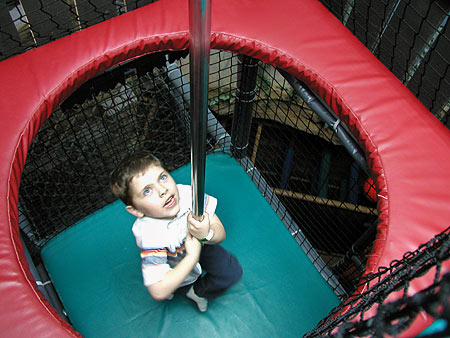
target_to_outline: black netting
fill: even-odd
[[[158,0],[38,0],[5,0],[0,2],[0,61],[55,40],[116,16],[141,7]]]
[[[208,149],[230,151],[228,143],[220,143],[227,138],[233,142],[232,152],[243,164],[259,187],[273,193],[269,195],[262,191],[293,234],[321,271],[328,271],[324,275],[341,296],[354,289],[355,283],[363,270],[366,252],[370,249],[374,234],[363,236],[377,219],[376,203],[366,198],[363,187],[368,175],[357,166],[335,135],[334,130],[325,124],[295,93],[288,83],[274,68],[247,57],[242,57],[223,52],[213,52],[211,58],[208,136]],[[31,146],[22,177],[19,200],[22,217],[21,227],[27,238],[35,247],[35,257],[46,242],[73,224],[114,200],[108,186],[108,174],[125,155],[140,150],[150,150],[163,160],[170,170],[190,162],[190,143],[188,61],[182,53],[173,53],[167,58],[162,52],[123,64],[87,82],[63,103],[44,124]],[[360,246],[355,251],[355,245],[359,240]]]
[[[347,26],[358,38],[362,42],[408,87],[440,121],[450,128],[450,55],[448,51],[450,47],[450,27],[448,23],[450,12],[450,2],[446,0],[426,1],[412,0],[323,0],[321,2]]]
[[[450,70],[449,66],[450,30],[448,23],[450,4],[447,0],[426,1],[416,0],[324,0],[320,1],[351,30],[445,125],[449,127]],[[113,17],[156,1],[156,0],[42,0],[8,0],[0,2],[0,61],[8,58]]]
[[[357,166],[353,158],[349,155],[336,136],[332,128],[326,125],[295,93],[287,81],[271,66],[260,64],[258,69],[257,84],[254,102],[254,116],[246,154],[251,161],[244,164],[248,170],[254,167],[258,170],[249,173],[276,210],[280,204],[279,216],[283,219],[287,212],[291,217],[285,223],[301,244],[306,239],[314,248],[327,267],[334,271],[344,288],[348,291],[352,290],[354,283],[361,273],[359,269],[364,263],[364,251],[369,248],[375,234],[365,236],[364,249],[357,253],[352,248],[356,241],[362,237],[377,219],[376,203],[368,199],[363,190],[363,185],[367,178],[367,174]],[[260,175],[274,193],[275,199],[265,193],[266,186],[260,184]],[[346,256],[361,262],[356,269],[354,263],[350,263]]]
[[[168,84],[167,71],[154,67],[156,61],[165,60],[165,55],[160,54],[160,59],[156,56],[147,57],[132,64],[125,64],[107,73],[98,76],[85,84],[53,113],[40,130],[30,149],[22,177],[22,183],[20,189],[20,207],[30,223],[23,226],[29,237],[37,246],[41,246],[57,234],[77,221],[114,200],[108,186],[109,173],[123,156],[129,153],[145,149],[151,151],[163,159],[168,168],[172,169],[187,163],[190,158],[190,145],[186,130],[186,118],[184,108],[176,105]]]
[[[409,327],[421,311],[426,312],[436,319],[440,319],[444,321],[441,329],[421,336],[424,337],[449,337],[450,331],[448,325],[450,318],[450,274],[442,272],[442,263],[450,258],[450,227],[427,243],[420,246],[416,251],[406,253],[401,260],[392,262],[389,267],[380,268],[378,272],[369,274],[360,281],[359,286],[371,285],[368,290],[354,296],[331,311],[329,315],[320,322],[315,329],[305,334],[303,338],[324,337],[397,337]],[[412,281],[427,274],[431,275],[433,280],[428,287],[408,297],[408,290]],[[400,298],[395,301],[387,301],[388,296],[394,292],[400,293]],[[376,306],[376,314],[368,315],[368,311]]]
[[[333,128],[305,103],[298,93],[276,69],[252,59],[216,51],[211,56],[210,67],[208,151],[221,150],[230,151],[239,161],[296,239],[339,296],[344,297],[356,288],[376,231],[377,215],[376,205],[363,190],[368,175],[342,145]],[[190,162],[190,150],[188,61],[184,53],[156,53],[125,63],[88,81],[59,107],[44,124],[30,148],[21,181],[19,201],[21,231],[34,259],[39,260],[39,250],[49,240],[78,221],[114,200],[108,186],[108,174],[121,158],[129,153],[143,149],[152,151],[163,160],[170,170]],[[449,126],[449,29],[447,23],[450,6],[445,0],[427,2],[419,1],[321,0],[445,125]],[[11,1],[0,3],[0,60],[5,59],[151,2],[147,1],[69,0]],[[332,333],[335,326],[345,323],[338,334],[346,337],[354,332],[378,335],[381,331],[395,333],[406,327],[417,311],[402,311],[417,303],[439,317],[433,305],[448,299],[447,276],[436,275],[436,282],[425,294],[411,301],[404,297],[402,305],[384,308],[378,322],[370,319],[352,328],[347,327],[349,317],[338,309],[336,322],[331,314],[309,335],[315,337]],[[422,271],[433,262],[440,262],[448,256],[442,255],[412,266],[407,256],[396,266],[369,277],[380,279],[379,288],[391,292],[385,283],[407,289],[410,281],[417,274],[396,274],[397,269]],[[444,252],[432,243],[417,251],[417,256],[426,257]],[[364,302],[368,306],[386,299],[379,291],[365,295]],[[393,315],[399,308],[403,318]],[[447,241],[439,237],[438,244]],[[383,282],[385,272],[389,282]]]

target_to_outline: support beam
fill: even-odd
[[[376,208],[372,208],[364,206],[356,205],[351,203],[334,200],[306,194],[299,192],[295,192],[287,190],[276,188],[272,188],[273,192],[277,195],[301,200],[318,204],[330,206],[340,208],[346,210],[358,212],[366,214],[374,215],[378,215],[378,211]]]

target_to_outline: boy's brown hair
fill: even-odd
[[[162,162],[152,154],[147,152],[140,152],[128,156],[122,160],[116,168],[110,173],[110,187],[114,195],[120,199],[126,205],[132,205],[132,198],[129,187],[132,180],[135,176],[142,174],[151,166],[157,166],[164,168]]]

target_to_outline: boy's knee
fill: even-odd
[[[242,278],[243,272],[242,266],[240,264],[236,257],[232,255],[230,255],[230,286],[236,283]]]

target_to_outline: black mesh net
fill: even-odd
[[[343,22],[355,35],[376,56],[421,100],[428,109],[448,127],[450,127],[450,115],[449,111],[450,103],[450,56],[448,52],[450,45],[450,27],[448,23],[450,8],[450,2],[446,0],[427,1],[415,0],[322,0],[325,6]]]
[[[55,40],[116,16],[141,7],[158,0],[42,0],[3,0],[0,4],[0,61]]]
[[[151,151],[157,156],[163,159],[169,169],[177,168],[190,160],[190,141],[187,136],[186,119],[183,115],[184,107],[177,106],[168,84],[166,71],[155,67],[165,62],[165,54],[155,54],[139,60],[131,65],[123,65],[93,79],[85,84],[61,105],[44,124],[31,146],[23,173],[20,191],[20,206],[29,221],[23,228],[29,238],[39,247],[72,224],[114,200],[108,185],[109,173],[126,154],[145,149]]]
[[[319,269],[331,269],[341,283],[333,283],[334,288],[341,287],[341,296],[353,289],[365,263],[364,255],[375,235],[362,237],[377,219],[376,203],[367,198],[363,189],[367,174],[357,166],[330,128],[302,101],[276,69],[252,59],[216,51],[211,55],[210,93],[209,97],[210,111],[208,151],[227,150],[220,142],[226,135],[232,134],[232,151],[246,169],[251,168],[250,175],[305,250],[312,252]],[[108,174],[125,155],[141,150],[149,150],[162,159],[170,170],[190,162],[190,143],[187,58],[181,53],[166,55],[158,53],[124,64],[87,82],[61,105],[44,124],[31,146],[22,177],[19,200],[22,217],[21,228],[26,237],[34,244],[35,257],[46,242],[71,225],[114,200],[108,186]],[[361,237],[365,238],[358,253],[354,250],[355,244]],[[246,120],[234,124],[236,112]],[[239,58],[251,63],[251,69]]]
[[[448,322],[450,318],[450,273],[442,273],[442,263],[450,258],[450,228],[446,230],[421,246],[415,252],[407,252],[401,260],[391,262],[389,267],[380,268],[378,272],[369,274],[360,281],[359,286],[371,285],[367,290],[354,296],[331,311],[329,315],[320,322],[315,329],[305,334],[303,338],[324,337],[397,337],[409,327],[420,312],[427,312],[433,318],[443,320],[440,328],[421,335],[421,337],[448,337],[450,333]],[[427,274],[433,276],[433,282],[423,290],[412,295],[408,296],[408,291],[412,281]],[[395,301],[388,301],[387,298],[394,292],[399,293],[400,297]],[[376,315],[368,315],[368,311],[374,307],[376,308]]]
[[[449,66],[450,30],[448,24],[450,5],[447,0],[424,1],[416,0],[324,0],[320,1],[379,58],[445,125],[449,127],[450,70]],[[0,60],[8,58],[75,32],[100,22],[156,1],[155,0],[24,0],[5,0],[0,3]]]
[[[377,216],[376,203],[364,187],[369,176],[344,148],[334,129],[309,107],[278,70],[255,60],[213,50],[210,62],[208,152],[219,150],[230,151],[237,158],[295,238],[336,292],[343,299],[355,290],[365,265],[365,256],[370,250],[376,231]],[[21,182],[19,201],[21,231],[34,260],[38,261],[40,248],[60,232],[114,200],[108,186],[108,174],[123,156],[138,150],[150,150],[163,160],[170,170],[188,163],[190,159],[190,132],[187,52],[166,54],[156,53],[120,65],[88,81],[63,103],[43,125],[29,151]],[[447,22],[450,7],[447,1],[328,1],[321,1],[390,69],[401,79],[444,124],[449,125],[449,33]],[[92,0],[40,1],[13,0],[0,3],[0,49],[2,60],[153,1],[122,1]],[[390,314],[371,328],[373,320],[366,320],[359,326],[350,326],[348,313],[364,313],[364,308],[345,313],[338,309],[323,321],[309,336],[331,335],[335,326],[342,325],[337,336],[348,336],[355,332],[378,336],[381,331],[398,332],[407,326],[418,311],[405,312],[405,324],[400,327],[392,311],[409,307],[409,297],[403,297],[402,304],[382,311]],[[419,301],[420,307],[439,317],[433,305],[448,299],[447,278],[436,274],[435,282]],[[397,266],[367,278],[379,278],[380,289],[391,291],[384,283],[384,272],[393,279]],[[365,295],[364,302],[370,305],[385,299],[379,292]],[[427,244],[425,249],[419,247],[418,256],[423,252],[438,253],[434,244]],[[429,261],[421,260],[424,267],[448,258],[444,254]],[[415,275],[400,274],[406,288]],[[399,265],[411,266],[406,256]],[[444,243],[449,231],[436,241]],[[422,265],[415,264],[415,269],[422,272]],[[233,146],[228,149],[230,134]]]

